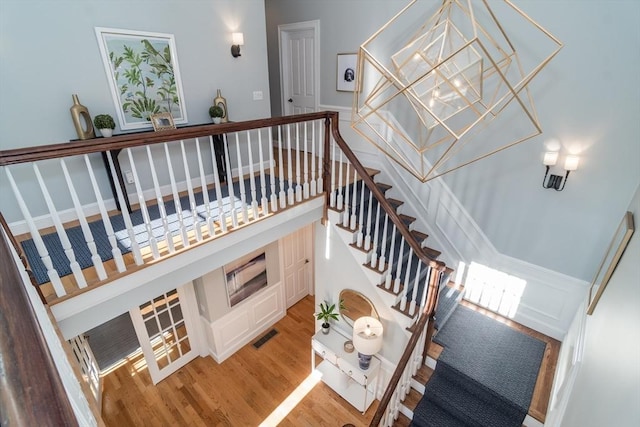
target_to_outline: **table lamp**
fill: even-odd
[[[365,316],[357,319],[354,324],[353,329],[353,345],[358,352],[359,368],[366,371],[369,368],[372,355],[376,354],[381,349],[382,345],[383,327],[381,323],[378,319],[369,316]]]

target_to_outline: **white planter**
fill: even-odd
[[[99,130],[103,137],[111,137],[113,134],[113,129],[99,129]]]
[[[213,117],[212,119],[214,124],[218,124],[221,123],[221,118],[219,117]]]

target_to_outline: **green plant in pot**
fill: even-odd
[[[217,124],[221,122],[222,118],[224,115],[224,111],[220,106],[216,105],[209,107],[209,114],[213,121],[213,122]]]
[[[322,321],[322,331],[324,334],[328,334],[330,329],[330,325],[329,321],[332,320],[338,321],[338,312],[336,312],[336,304],[329,304],[325,299],[324,303],[320,303],[320,312],[316,313],[316,319]],[[340,303],[340,307],[343,308],[343,302],[341,299]]]
[[[96,128],[100,130],[101,134],[105,137],[111,137],[114,129],[115,129],[115,122],[112,116],[105,114],[99,114],[94,117],[94,124]]]

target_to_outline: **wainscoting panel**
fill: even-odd
[[[207,332],[207,337],[213,337],[213,342],[208,344],[211,356],[220,363],[258,336],[286,315],[284,307],[284,296],[282,283],[278,282],[244,301],[225,316],[211,323],[205,322],[212,334]]]

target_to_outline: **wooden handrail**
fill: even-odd
[[[221,124],[211,124],[191,126],[176,129],[157,132],[147,131],[119,135],[108,138],[97,138],[89,140],[81,140],[40,146],[36,146],[6,150],[0,150],[0,166],[38,161],[43,160],[122,149],[151,144],[174,141],[247,130],[322,119],[329,117],[330,112],[318,112],[305,114],[261,119],[239,122],[232,122]]]
[[[71,426],[78,425],[76,418],[54,363],[27,295],[4,234],[0,229],[0,292],[0,318],[0,359],[2,363],[2,372],[0,390],[0,414],[2,414],[2,424],[21,426],[49,425],[62,426]]]

